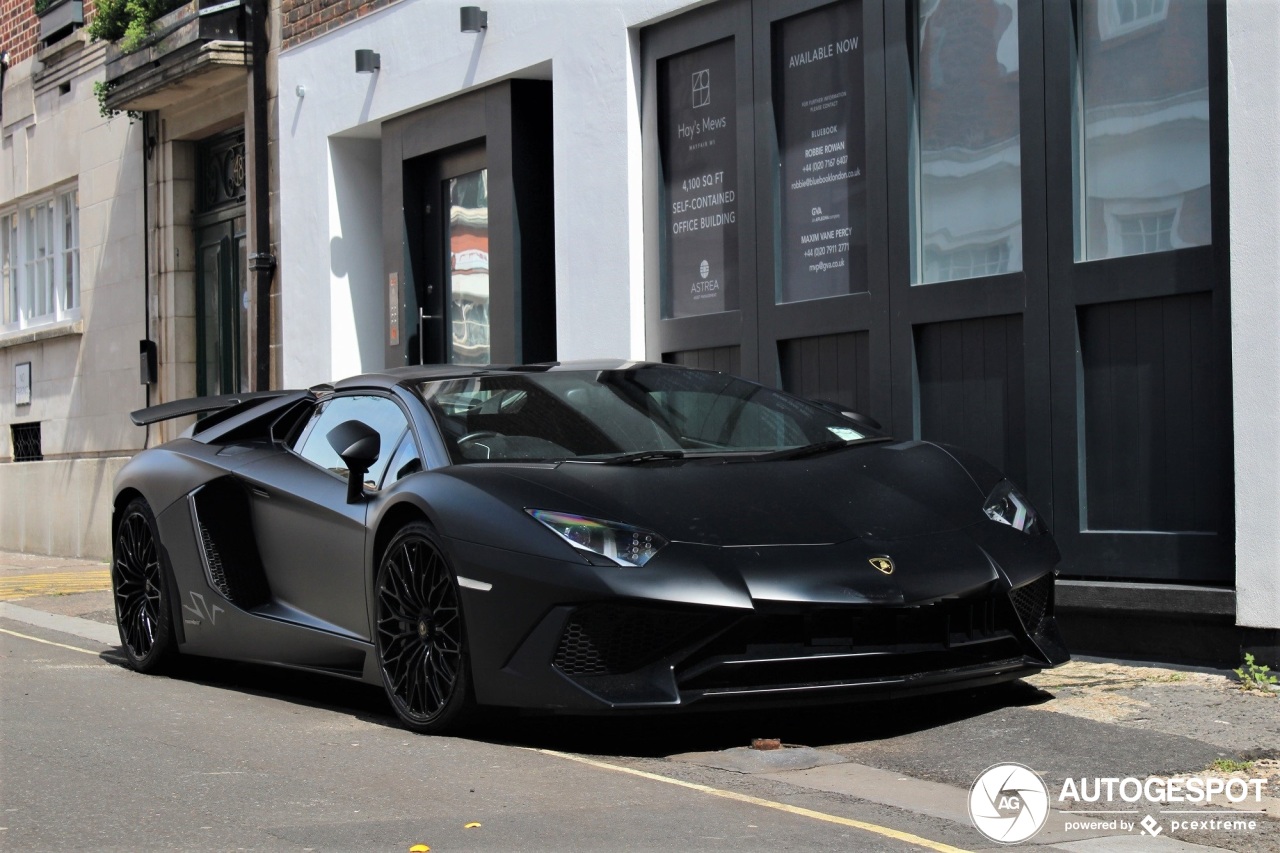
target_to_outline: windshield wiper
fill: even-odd
[[[601,460],[601,464],[612,465],[635,464],[653,461],[681,459],[685,457],[684,451],[678,450],[643,450],[618,455]]]
[[[857,445],[893,441],[891,436],[873,436],[848,439],[833,439],[792,448],[788,448],[753,457],[751,461],[769,461],[801,458]]]
[[[769,461],[801,458],[843,448],[865,439],[832,439],[802,446],[775,451],[754,457],[753,461]]]

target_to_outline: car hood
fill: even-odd
[[[447,472],[519,509],[535,508],[583,515],[647,528],[673,542],[742,547],[840,543],[853,539],[896,540],[957,530],[981,521],[983,495],[966,470],[946,451],[927,442],[867,443],[799,459],[748,461],[709,458],[608,465],[588,463],[530,464],[493,463],[455,466]]]

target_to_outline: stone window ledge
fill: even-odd
[[[50,324],[24,330],[8,332],[0,332],[0,350],[45,340],[69,336],[81,336],[84,332],[84,322],[82,318],[65,320]]]

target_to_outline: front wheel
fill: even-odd
[[[389,544],[378,567],[376,595],[376,648],[385,690],[403,725],[416,732],[438,734],[455,725],[472,702],[470,698],[469,665],[463,619],[456,580],[429,525],[414,522],[401,530]]]
[[[172,615],[168,576],[162,561],[154,515],[146,501],[138,496],[126,506],[115,532],[111,577],[117,624],[128,665],[139,672],[149,673],[159,671],[177,654]]]

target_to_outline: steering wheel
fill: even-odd
[[[478,441],[479,439],[498,437],[500,433],[490,430],[482,430],[469,433],[457,439],[457,444],[460,450],[463,450],[463,445]],[[486,453],[486,459],[490,457],[490,453]],[[486,451],[490,451],[490,448],[486,447]]]

